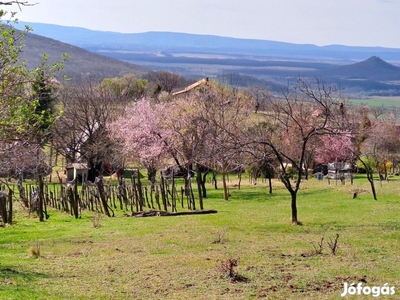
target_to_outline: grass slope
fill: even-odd
[[[350,99],[349,102],[355,105],[366,105],[372,107],[377,107],[392,108],[390,107],[396,108],[400,107],[400,97],[396,96],[380,97],[375,96],[377,97],[372,97],[365,99]]]
[[[369,191],[369,186],[364,178],[357,178],[353,186],[337,184],[327,185],[326,181],[309,180],[303,183],[298,200],[299,218],[303,225],[295,227],[290,225],[290,197],[282,185],[276,182],[273,194],[269,196],[266,184],[244,185],[240,191],[233,187],[235,181],[230,183],[232,196],[228,202],[222,201],[222,190],[214,190],[209,185],[209,197],[205,201],[205,209],[218,209],[218,214],[168,217],[136,218],[125,217],[121,211],[113,218],[99,217],[88,212],[80,219],[76,220],[66,214],[52,211],[50,220],[40,224],[36,218],[19,209],[15,215],[16,225],[0,228],[0,299],[255,299],[338,299],[343,289],[343,282],[356,283],[360,282],[371,287],[387,284],[400,288],[400,251],[397,245],[400,237],[399,206],[399,183],[394,180],[377,187],[379,201],[373,201]],[[336,234],[340,234],[338,252],[332,256],[328,243]],[[238,259],[236,268],[231,265],[236,276],[229,278],[226,265]],[[324,236],[322,254],[316,254],[315,249]],[[359,191],[359,197],[352,199],[354,190]],[[97,228],[93,226],[96,220],[101,226]]]

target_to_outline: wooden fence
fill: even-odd
[[[121,211],[127,214],[135,215],[139,212],[147,211],[178,212],[178,208],[191,211],[196,210],[196,205],[190,181],[188,185],[184,183],[179,189],[176,180],[161,180],[151,186],[142,184],[141,180],[136,178],[118,180],[118,183],[104,181],[92,183],[86,182],[78,185],[74,184],[57,183],[45,184],[43,194],[44,212],[47,217],[47,211],[48,207],[69,213],[77,218],[81,216],[82,211],[90,211],[105,214],[109,216],[114,216],[116,211]],[[37,211],[38,202],[38,186],[34,183],[27,183],[19,186],[16,184],[9,184],[9,187],[17,200],[31,212]]]

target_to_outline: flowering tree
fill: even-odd
[[[333,132],[330,134],[320,136],[318,140],[318,145],[315,150],[315,161],[318,163],[324,163],[344,161],[352,161],[356,150],[356,146],[354,136],[351,132],[347,131],[341,131],[339,132]]]
[[[113,140],[119,142],[121,153],[132,161],[138,160],[147,168],[149,179],[153,181],[157,170],[161,165],[164,159],[171,156],[177,159],[170,144],[171,130],[162,126],[162,122],[167,111],[167,105],[163,103],[152,105],[148,100],[141,100],[126,107],[124,115],[108,126],[108,129]]]
[[[251,98],[246,94],[229,88],[225,86],[220,86],[213,82],[207,80],[207,83],[197,89],[174,100],[172,104],[175,112],[169,122],[168,127],[173,129],[174,133],[174,146],[178,153],[188,161],[194,164],[198,173],[197,178],[200,191],[201,166],[218,171],[222,174],[222,178],[224,190],[224,199],[228,201],[228,192],[226,180],[226,176],[231,172],[236,170],[243,161],[244,148],[238,147],[244,137],[244,132],[247,127],[246,123],[249,119],[250,112],[254,109],[254,104]]]
[[[377,170],[380,180],[384,177],[382,174],[381,166],[383,166],[383,172],[386,173],[386,165],[392,158],[398,156],[399,132],[400,130],[398,126],[384,121],[376,121],[372,123],[367,118],[362,118],[358,142],[357,155],[358,160],[367,172],[367,178],[370,183],[374,200],[377,200],[377,196],[373,176],[374,170]]]

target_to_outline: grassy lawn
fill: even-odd
[[[114,218],[100,217],[87,212],[78,220],[64,213],[52,211],[50,219],[41,224],[35,216],[29,216],[16,202],[15,225],[0,228],[0,299],[286,299],[339,299],[345,282],[374,286],[396,286],[396,295],[382,297],[395,300],[400,294],[400,199],[400,182],[395,180],[377,185],[378,201],[373,201],[367,181],[360,176],[352,185],[331,184],[313,179],[303,182],[298,198],[299,219],[302,226],[290,226],[290,196],[277,181],[272,195],[268,194],[267,184],[261,183],[255,185],[245,184],[240,191],[234,187],[235,181],[230,182],[231,199],[226,202],[222,200],[222,189],[216,190],[209,186],[209,196],[205,201],[205,209],[217,209],[218,214],[165,217],[129,218],[120,210]],[[328,243],[333,241],[339,233],[338,248],[334,256]],[[323,246],[321,255],[316,253],[322,238]],[[228,276],[229,265],[235,271],[233,278]],[[94,228],[94,219],[100,223],[100,227]],[[355,189],[359,191],[357,198],[353,199]]]

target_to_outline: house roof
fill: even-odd
[[[66,169],[71,169],[84,170],[88,169],[87,163],[71,163],[66,166]]]
[[[190,85],[183,90],[173,93],[173,96],[175,96],[183,94],[188,92],[194,89],[199,86],[207,83],[209,79],[208,78],[204,78],[196,82],[191,85]]]

